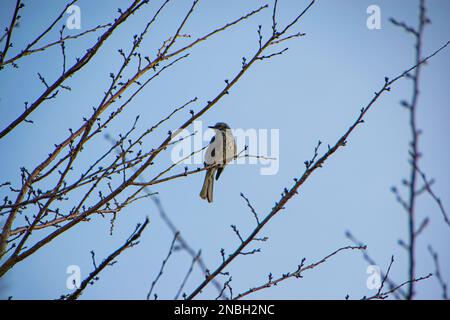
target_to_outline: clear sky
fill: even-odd
[[[268,213],[284,188],[303,172],[305,160],[310,158],[319,138],[323,143],[322,153],[341,136],[383,83],[385,76],[393,77],[414,64],[414,39],[387,21],[391,16],[417,26],[418,0],[350,0],[334,1],[318,0],[295,29],[307,35],[288,43],[289,50],[282,55],[255,64],[232,91],[202,118],[206,126],[222,120],[234,128],[279,129],[279,172],[275,175],[261,175],[259,165],[236,165],[226,169],[215,187],[215,203],[209,204],[198,197],[204,174],[195,175],[155,187],[167,213],[192,247],[201,251],[205,262],[212,271],[221,261],[220,248],[232,253],[240,242],[229,226],[236,224],[244,237],[254,226],[254,218],[239,194],[244,192],[262,217]],[[365,123],[352,134],[347,145],[328,160],[325,166],[313,175],[286,207],[262,232],[270,240],[260,245],[261,253],[238,257],[226,270],[234,277],[231,284],[236,294],[265,282],[270,272],[276,277],[295,269],[304,256],[308,264],[319,260],[336,249],[352,243],[344,236],[347,229],[368,246],[368,252],[385,271],[392,254],[396,257],[390,274],[397,283],[407,280],[407,254],[398,244],[399,239],[407,240],[407,216],[389,190],[394,184],[406,195],[400,181],[408,175],[408,144],[410,137],[407,113],[398,102],[411,96],[412,82],[402,79],[369,111]],[[82,299],[144,299],[168,251],[172,235],[150,199],[143,199],[121,212],[116,221],[114,235],[109,235],[110,221],[96,216],[91,223],[80,224],[17,266],[5,278],[0,298],[51,299],[70,292],[66,287],[68,265],[79,265],[84,278],[92,269],[90,250],[94,250],[98,262],[123,242],[138,223],[149,217],[151,221],[139,244],[118,258],[118,263],[104,271],[95,285],[87,288]],[[51,151],[52,146],[67,137],[68,128],[77,128],[99,100],[109,84],[109,72],[117,70],[121,59],[115,50],[129,48],[131,36],[139,32],[162,1],[155,1],[137,13],[108,41],[89,65],[66,83],[73,89],[46,103],[29,117],[35,124],[23,124],[0,142],[0,182],[10,181],[17,187],[20,182],[20,167],[33,168]],[[114,138],[131,126],[136,115],[140,115],[139,132],[146,130],[176,107],[197,96],[193,109],[199,110],[224,87],[224,79],[229,79],[240,69],[242,56],[249,57],[258,47],[257,29],[260,24],[265,38],[271,31],[271,10],[266,10],[193,49],[190,56],[143,91],[107,131]],[[433,186],[446,208],[450,208],[449,100],[450,54],[448,50],[435,57],[423,70],[417,123],[423,131],[420,142],[422,170],[437,180]],[[292,280],[250,296],[259,299],[343,299],[347,294],[356,299],[376,293],[366,287],[366,263],[358,251],[340,253],[326,263],[305,273],[301,280]],[[60,74],[62,66],[60,48],[56,47],[46,53],[23,59],[18,70],[7,68],[0,72],[0,129],[4,127],[24,109],[23,101],[33,101],[44,88],[37,75],[38,71],[50,81]],[[445,281],[450,282],[449,227],[445,225],[436,204],[426,195],[420,198],[417,209],[418,221],[428,216],[432,221],[417,242],[417,277],[435,271],[427,246],[431,244],[438,253]],[[270,1],[210,1],[201,2],[183,32],[197,37]],[[57,15],[63,6],[61,0],[26,1],[21,24],[14,34],[12,53],[22,47]],[[425,31],[424,54],[429,54],[449,40],[450,22],[450,2],[446,0],[429,0],[428,14],[432,21]],[[150,56],[175,29],[192,2],[181,0],[169,4],[140,48]],[[183,251],[176,251],[155,289],[160,298],[173,299],[191,262],[191,257]],[[81,1],[82,30],[111,21],[124,1]],[[307,5],[309,1],[279,0],[278,23],[284,26]],[[76,168],[86,168],[98,152],[109,147],[109,141],[99,136],[82,154]],[[189,116],[187,111],[178,114],[148,140],[147,146],[153,147]],[[435,277],[417,284],[418,298],[431,299],[442,297]],[[95,35],[67,44],[68,63],[73,63],[95,39]],[[368,5],[377,4],[381,10],[381,30],[369,30],[366,25]],[[0,20],[1,31],[9,22],[15,1],[1,1]],[[189,294],[204,278],[197,267],[185,288]],[[168,151],[159,160],[156,168],[144,176],[152,176],[171,163]],[[216,298],[217,292],[211,284],[199,297]],[[4,198],[7,189],[0,188],[0,199]],[[44,43],[58,37],[54,31]]]

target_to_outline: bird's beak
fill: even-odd
[[[208,126],[208,128],[215,129],[215,126]]]

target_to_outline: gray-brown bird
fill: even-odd
[[[207,200],[209,203],[213,202],[213,196],[214,174],[216,181],[223,171],[226,164],[233,160],[236,155],[236,142],[230,128],[226,123],[218,122],[216,125],[208,127],[214,129],[215,133],[205,153],[205,166],[216,164],[218,165],[207,170],[202,188],[200,193],[200,197]]]

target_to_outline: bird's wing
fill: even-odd
[[[205,163],[209,165],[215,163],[216,149],[215,151],[216,145],[215,140],[215,136],[213,136],[207,149],[206,148],[205,157]]]

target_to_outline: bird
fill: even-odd
[[[203,185],[199,196],[210,203],[213,203],[213,196],[214,174],[217,181],[224,169],[225,165],[235,158],[236,154],[236,142],[229,126],[223,122],[219,122],[212,126],[208,126],[215,131],[215,136],[213,136],[205,153],[205,166],[209,166],[217,163],[217,166],[207,169]]]

